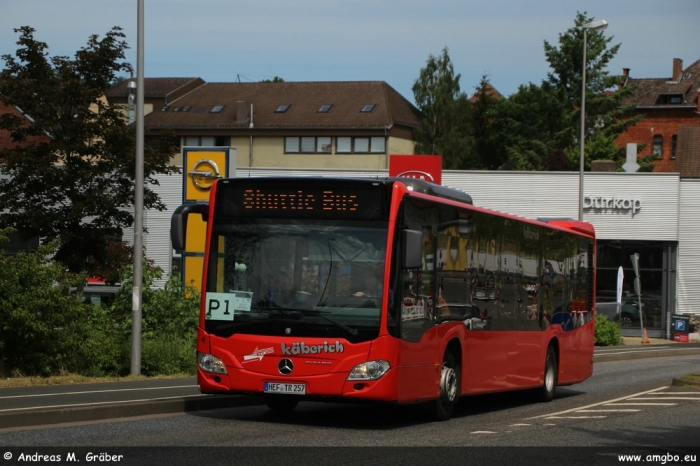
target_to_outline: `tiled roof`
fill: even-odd
[[[145,125],[152,129],[187,129],[192,128],[221,129],[248,128],[250,124],[249,113],[253,104],[253,128],[337,129],[366,129],[390,128],[394,125],[414,127],[420,123],[420,112],[407,100],[384,81],[351,81],[346,82],[292,82],[270,83],[206,83],[169,103],[167,107],[156,109],[145,117]],[[365,104],[375,104],[372,112],[364,113],[360,111]],[[331,105],[330,111],[323,113],[318,111],[323,104]],[[290,105],[284,113],[274,111],[282,104]],[[210,111],[217,106],[224,106],[218,113]]]
[[[496,99],[499,100],[503,98],[503,95],[497,90],[489,83],[487,83],[486,88],[486,95],[487,95]],[[478,91],[474,93],[470,99],[470,102],[475,103],[479,96],[479,91]]]
[[[678,136],[677,157],[675,166],[681,177],[700,177],[700,127],[690,126],[680,126],[678,129]]]
[[[650,78],[644,79],[626,78],[625,85],[635,84],[637,88],[633,94],[625,102],[626,106],[633,104],[638,107],[650,107],[662,105],[663,101],[659,98],[664,95],[683,95],[683,103],[674,105],[674,107],[697,107],[698,103],[698,89],[700,89],[700,59],[681,71],[678,80],[674,81],[673,77],[665,78]]]
[[[167,102],[180,97],[185,93],[205,83],[201,78],[144,78],[145,86],[144,98],[164,98]],[[128,85],[129,81],[136,80],[130,78],[118,84],[111,88],[107,95],[108,99],[126,99],[128,96]]]

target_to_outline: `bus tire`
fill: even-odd
[[[459,400],[461,375],[460,368],[451,352],[447,350],[444,356],[440,379],[440,396],[436,400],[432,402],[432,413],[435,420],[440,421],[445,421],[450,419],[453,409]]]
[[[542,387],[539,390],[538,397],[541,402],[549,402],[553,400],[558,380],[558,367],[555,348],[551,345],[548,348],[545,360],[544,375],[544,379]]]
[[[273,395],[266,394],[264,397],[265,403],[270,410],[281,412],[290,412],[295,409],[299,401],[298,396],[292,395]]]

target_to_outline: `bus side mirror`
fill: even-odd
[[[187,221],[189,214],[197,214],[201,215],[204,222],[208,222],[208,213],[209,207],[208,203],[203,203],[199,204],[184,204],[178,207],[174,212],[171,219],[170,237],[171,235],[172,248],[176,250],[184,250],[186,237]]]
[[[402,268],[407,269],[416,269],[422,267],[423,243],[423,236],[421,231],[413,230],[402,230],[402,241],[404,248],[402,258]]]

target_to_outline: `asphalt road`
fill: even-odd
[[[700,390],[669,386],[669,379],[697,370],[700,364],[700,355],[610,361],[596,364],[592,377],[580,384],[558,388],[556,398],[550,403],[538,403],[524,391],[470,397],[460,404],[452,419],[446,422],[426,422],[419,406],[363,405],[302,402],[293,413],[279,414],[257,405],[201,411],[189,414],[142,416],[124,419],[0,430],[0,449],[7,465],[29,462],[26,455],[54,455],[72,461],[68,455],[83,463],[157,464],[258,465],[264,464],[403,465],[465,464],[472,465],[586,465],[620,464],[620,455],[672,455],[682,460],[637,458],[632,464],[696,464],[700,455]],[[109,461],[95,459],[95,454],[111,455]],[[683,455],[695,455],[692,461]]]
[[[0,429],[24,427],[149,415],[188,412],[255,405],[263,403],[260,397],[240,395],[201,395],[197,389],[196,378],[159,379],[121,382],[0,389]],[[671,357],[695,354],[700,354],[700,343],[679,344],[656,341],[654,345],[627,346],[596,348],[594,362],[628,361],[657,357]]]

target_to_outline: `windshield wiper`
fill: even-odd
[[[314,316],[320,317],[325,320],[344,330],[354,336],[358,335],[358,330],[350,327],[346,325],[332,319],[324,315],[322,311],[315,310],[301,309],[277,308],[273,308],[272,310],[276,311],[280,311],[284,313],[289,313]]]

